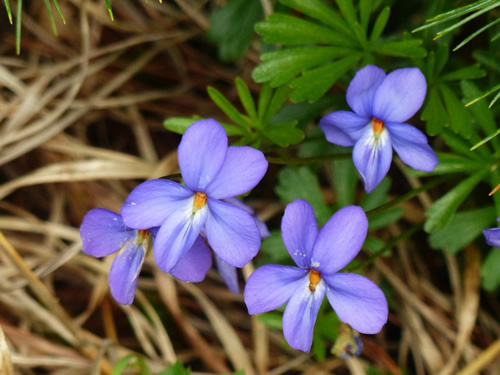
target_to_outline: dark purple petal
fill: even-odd
[[[318,312],[325,294],[325,283],[322,281],[317,285],[315,291],[311,292],[309,288],[309,278],[305,276],[301,281],[300,285],[296,288],[288,303],[283,316],[283,330],[285,338],[291,347],[305,352],[309,351],[311,347],[314,327]]]
[[[129,227],[139,229],[147,229],[161,225],[165,220],[168,215],[177,210],[188,197],[193,196],[193,192],[178,183],[172,181],[161,179],[154,179],[145,182],[139,185],[130,193],[121,209],[121,213],[125,224]]]
[[[188,251],[192,247],[207,219],[209,210],[206,205],[193,214],[193,198],[189,198],[183,202],[183,206],[177,211],[169,215],[158,231],[154,243],[154,254],[157,265],[166,273],[170,273],[180,260]]]
[[[376,90],[382,83],[386,75],[382,69],[376,66],[368,65],[358,71],[348,87],[346,95],[346,99],[351,109],[359,115],[366,118],[371,118],[373,115],[373,102]]]
[[[247,306],[249,314],[256,314],[274,310],[287,302],[298,287],[306,282],[309,283],[307,276],[309,270],[300,269],[295,267],[278,265],[264,265],[253,272],[248,279],[244,291],[244,301]]]
[[[361,333],[368,334],[374,334],[379,332],[387,321],[388,315],[388,304],[383,292],[377,285],[370,280],[358,274],[338,273],[333,275],[324,275],[324,279],[327,284],[327,298],[341,321],[348,324],[355,330]]]
[[[224,162],[228,146],[227,134],[222,126],[216,121],[211,118],[206,120],[200,120],[192,124],[185,132],[178,148],[178,160],[182,176],[185,183],[191,190],[204,192],[206,187],[210,184],[217,174]]]
[[[363,130],[371,120],[371,118],[362,117],[352,112],[346,111],[335,111],[321,118],[320,123],[321,128],[325,134],[327,140],[331,143],[342,146],[347,147],[353,146],[360,137],[363,132]]]
[[[228,203],[209,198],[207,202],[209,209],[209,214],[206,223],[206,232],[209,243],[215,253],[226,262],[235,267],[242,267],[250,261],[257,253],[261,243],[260,233],[253,217],[242,209]]]
[[[359,252],[365,240],[367,234],[368,222],[366,215],[362,208],[358,206],[348,206],[341,209],[334,214],[320,231],[313,249],[312,260],[313,268],[317,269],[322,275],[335,273],[347,265]]]
[[[489,245],[493,247],[500,248],[500,228],[489,228],[491,229],[487,229],[483,230],[483,234],[488,245]]]
[[[426,81],[424,76],[418,68],[405,68],[395,70],[387,75],[376,91],[373,103],[373,116],[378,119],[384,122],[388,122],[403,123],[413,116],[420,108],[424,101],[426,93]]]
[[[285,245],[290,255],[297,265],[302,268],[310,268],[311,264],[311,257],[313,246],[317,236],[318,232],[316,220],[313,209],[307,201],[299,199],[287,205],[281,224],[282,237]]]
[[[117,254],[111,266],[108,279],[111,293],[117,302],[126,305],[130,305],[133,301],[138,281],[139,274],[141,270],[144,260],[145,250],[143,245],[136,245],[131,241]]]
[[[215,254],[215,258],[218,271],[224,282],[230,291],[235,294],[239,294],[240,290],[238,281],[237,268],[227,263]]]
[[[217,199],[222,199],[237,196],[246,193],[255,187],[260,181],[267,171],[268,163],[262,152],[253,148],[245,146],[240,147],[232,146],[228,148],[225,161],[217,174],[211,182],[206,186],[206,193],[211,197]]]
[[[389,170],[392,159],[392,153],[391,138],[386,128],[379,134],[379,138],[377,139],[372,128],[368,127],[354,147],[353,152],[353,160],[355,165],[362,177],[365,185],[365,189],[367,193],[371,192],[382,180]]]
[[[89,211],[83,219],[80,229],[80,235],[82,239],[82,249],[84,253],[96,257],[101,257],[109,255],[117,251],[124,246],[125,243],[135,237],[135,230],[126,227],[123,222],[122,217],[118,214],[103,208],[97,208]]]
[[[426,136],[419,130],[412,125],[406,124],[387,123],[386,126],[390,133],[392,145],[403,162],[415,169],[428,172],[432,171],[439,162],[438,158],[432,148],[428,145]]]
[[[175,277],[180,280],[188,282],[201,282],[205,277],[212,264],[212,258],[211,251],[205,244],[205,240],[200,236],[198,236],[191,248],[187,251],[185,255],[181,257],[174,268],[169,272]]]

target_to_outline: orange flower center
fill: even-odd
[[[193,206],[193,212],[197,212],[200,209],[205,206],[207,199],[207,195],[204,193],[200,192],[196,192],[196,193]]]
[[[384,122],[375,118],[373,118],[372,121],[372,125],[374,133],[378,135],[384,130],[385,126],[384,127]]]
[[[317,286],[321,280],[321,274],[317,271],[313,269],[311,269],[309,275],[309,282],[310,280],[309,286],[309,290],[312,292],[314,292]]]

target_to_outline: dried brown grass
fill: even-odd
[[[151,258],[147,260],[134,305],[122,307],[109,297],[106,278],[111,259],[98,260],[82,254],[78,228],[84,214],[93,207],[105,207],[118,211],[124,198],[139,180],[177,173],[176,146],[179,138],[163,130],[160,122],[169,116],[219,115],[205,93],[207,84],[219,86],[231,99],[236,97],[231,83],[237,74],[247,79],[259,56],[254,46],[245,59],[230,66],[217,62],[203,35],[209,26],[209,13],[219,1],[178,0],[161,4],[131,0],[114,1],[115,22],[110,21],[102,1],[73,0],[61,3],[69,25],[58,25],[59,39],[52,35],[40,1],[25,10],[22,55],[16,57],[12,28],[4,28],[0,48],[0,211],[0,374],[110,374],[115,362],[131,352],[142,353],[155,373],[178,359],[195,369],[193,374],[225,373],[244,368],[247,374],[320,374],[341,373],[364,374],[370,365],[398,375],[404,367],[416,374],[500,373],[500,330],[498,304],[481,305],[479,281],[479,251],[472,245],[467,248],[463,265],[455,256],[433,252],[431,263],[411,238],[400,243],[391,258],[377,260],[369,276],[375,280],[386,280],[395,294],[388,327],[378,336],[364,338],[365,348],[362,358],[343,361],[334,357],[318,363],[307,354],[301,354],[283,345],[282,333],[268,330],[256,317],[248,317],[242,298],[228,292],[214,271],[209,273],[206,281],[198,285],[180,283],[156,269]],[[387,240],[401,235],[405,223],[420,222],[432,200],[428,195],[421,195],[419,201],[404,204],[405,221],[377,234]],[[263,217],[279,216],[280,205],[269,196],[260,210]],[[246,278],[252,271],[251,263],[242,271]],[[264,7],[269,14],[271,2],[264,1]],[[408,176],[410,182],[418,187],[419,181]],[[450,275],[443,286],[443,275]]]

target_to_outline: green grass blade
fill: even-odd
[[[467,103],[466,102],[466,107],[471,105],[495,92],[499,90],[500,90],[500,84],[498,84],[483,94]]]
[[[17,14],[16,17],[16,51],[17,55],[20,55],[21,45],[21,30],[22,10],[22,0],[18,0]]]
[[[44,0],[44,3],[46,7],[50,22],[53,33],[56,36],[58,36],[57,26],[56,25],[55,20],[51,6],[49,0]]]
[[[473,151],[484,144],[488,142],[495,137],[500,134],[500,129],[494,133],[481,140],[481,141],[477,143],[473,146],[471,147],[470,151]]]
[[[491,108],[494,104],[500,97],[500,91],[491,102],[488,107]]]
[[[455,51],[456,51],[467,43],[478,35],[486,30],[491,27],[499,23],[500,22],[500,18],[493,21],[486,25],[481,28],[466,38],[458,45],[452,50]]]
[[[66,21],[64,16],[60,8],[57,0],[53,0],[54,5],[63,23],[66,24]]]
[[[110,1],[111,0],[105,0],[109,15],[111,20],[114,21],[114,17],[111,6]]]
[[[11,8],[10,9],[10,4],[9,0],[4,0],[5,4],[5,6],[10,23],[11,24],[13,24]]]

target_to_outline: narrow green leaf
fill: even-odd
[[[360,206],[366,211],[369,211],[381,206],[386,202],[387,202],[389,189],[390,189],[392,181],[390,177],[385,177],[377,187],[370,193],[365,195],[360,202]]]
[[[275,144],[281,147],[287,147],[291,145],[298,144],[304,138],[304,134],[302,130],[296,128],[297,122],[296,120],[285,123],[273,125],[267,127],[262,130],[263,135],[270,140]]]
[[[292,168],[288,167],[281,170],[278,174],[278,184],[275,189],[276,193],[280,198],[283,203],[288,204],[300,198],[309,202],[313,208],[319,225],[323,225],[329,219],[332,214],[332,210],[325,204],[317,175],[311,171],[308,167],[304,167]]]
[[[273,330],[281,331],[283,328],[282,323],[282,319],[283,315],[279,313],[273,312],[269,312],[267,313],[259,314],[258,316],[258,320],[268,327]]]
[[[499,92],[490,103],[488,107],[491,108],[498,99],[500,99],[500,92]]]
[[[245,82],[238,76],[235,80],[237,91],[241,102],[247,113],[252,121],[254,123],[257,119],[257,113],[255,108],[255,104],[249,89]]]
[[[426,51],[422,46],[421,48],[422,41],[417,39],[411,39],[409,40],[395,41],[387,42],[374,46],[373,50],[376,52],[384,55],[400,57],[423,58],[426,56]]]
[[[269,237],[262,240],[262,244],[260,249],[260,253],[264,256],[256,260],[259,267],[260,266],[266,264],[273,264],[290,262],[290,256],[283,242],[280,230],[272,230]]]
[[[271,86],[275,87],[280,86],[290,81],[299,74],[304,72],[311,68],[322,65],[327,62],[337,58],[351,54],[355,51],[349,48],[339,47],[312,46],[308,47],[302,47],[290,48],[266,53],[261,56],[263,63],[256,67],[252,73],[252,78],[257,82],[262,82],[271,81]]]
[[[442,138],[443,138],[445,142],[451,149],[457,153],[461,154],[468,158],[478,160],[484,162],[479,155],[476,154],[476,153],[469,151],[473,144],[468,140],[460,136],[445,128],[444,128],[440,134]]]
[[[282,108],[284,104],[288,99],[290,88],[287,86],[282,86],[274,90],[272,97],[262,122],[264,124],[269,124],[272,117]]]
[[[429,233],[432,233],[445,228],[452,218],[458,208],[482,179],[487,175],[488,171],[486,168],[477,172],[460,183],[434,203],[427,211],[427,219],[424,225],[424,230]]]
[[[111,20],[114,21],[114,16],[113,14],[111,5],[110,0],[105,0],[109,15]]]
[[[449,253],[455,253],[462,249],[482,234],[482,230],[491,226],[495,223],[496,215],[496,211],[494,207],[489,206],[482,208],[460,212],[455,214],[448,225],[442,230],[434,233],[429,236],[429,242],[432,248],[437,249],[442,248]]]
[[[484,161],[475,159],[468,158],[458,154],[452,153],[443,153],[437,152],[439,163],[432,172],[423,172],[415,170],[411,170],[411,175],[418,176],[441,175],[454,173],[469,172],[473,172],[478,170],[484,167]]]
[[[265,123],[263,120],[268,108],[271,98],[273,91],[269,83],[265,83],[262,87],[260,92],[258,106],[258,116],[259,120],[263,123]]]
[[[374,44],[380,37],[388,21],[390,14],[390,7],[385,7],[379,14],[377,17],[371,32],[370,39],[370,43]]]
[[[344,17],[351,29],[353,29],[357,23],[356,11],[355,10],[353,1],[349,0],[334,0],[341,11]]]
[[[261,1],[235,0],[230,0],[223,6],[216,9],[212,14],[210,18],[210,28],[207,34],[208,39],[216,44],[218,48],[218,57],[223,61],[230,61],[244,56],[251,42],[254,31],[254,25],[261,19],[263,12]]]
[[[10,6],[10,1],[8,0],[4,0],[6,10],[9,20],[9,21],[12,26],[13,22],[12,17],[12,12]]]
[[[449,57],[449,47],[446,43],[445,45],[439,45],[436,52],[436,66],[435,71],[436,73],[440,73],[443,69],[447,62]]]
[[[135,354],[129,354],[119,360],[116,364],[112,371],[111,375],[121,375],[125,370],[133,359],[137,359],[137,355]]]
[[[256,32],[263,36],[265,42],[289,45],[324,43],[340,46],[348,47],[352,44],[345,36],[334,31],[330,28],[323,26],[285,14],[274,13],[269,15],[265,21],[257,23],[255,27]]]
[[[470,101],[466,104],[466,107],[471,105],[482,99],[499,90],[500,90],[500,84],[498,84],[486,92],[477,97]],[[488,106],[491,107],[491,104]]]
[[[371,13],[372,13],[372,1],[370,0],[360,0],[359,8],[360,16],[360,23],[365,36],[366,34],[367,36],[367,31]]]
[[[324,111],[345,100],[343,97],[328,95],[313,103],[301,102],[303,103],[288,103],[281,107],[277,113],[273,115],[269,123],[272,124],[276,124],[296,120],[298,121],[297,127],[304,129],[309,123],[317,121],[318,116],[324,113]],[[324,136],[324,134],[320,131],[318,136]],[[342,151],[346,151],[344,147]]]
[[[18,0],[17,14],[16,17],[16,52],[18,56],[20,54],[21,46],[21,32],[22,12],[22,0]]]
[[[500,265],[500,250],[495,248],[491,249],[483,264],[481,268],[482,286],[487,290],[491,292],[495,291],[500,285],[500,271],[499,273]]]
[[[479,142],[474,145],[470,150],[473,151],[479,147],[483,145],[491,140],[500,134],[500,130],[499,128],[496,132],[486,137]]]
[[[207,89],[208,94],[212,101],[233,121],[242,127],[248,127],[248,118],[240,113],[229,101],[222,93],[213,87],[209,86]]]
[[[190,375],[191,373],[190,369],[185,369],[185,368],[181,361],[178,360],[175,364],[171,365],[167,370],[163,371],[157,375]]]
[[[424,105],[421,115],[421,119],[426,121],[426,130],[429,135],[434,136],[440,134],[442,128],[448,121],[446,110],[439,94],[438,88],[432,86],[429,91],[428,97]]]
[[[440,85],[440,91],[444,100],[445,105],[447,110],[450,121],[450,127],[455,133],[459,133],[465,137],[470,138],[472,131],[472,119],[470,115],[465,108],[464,104],[458,99],[454,91],[450,89],[447,85]]]
[[[389,224],[394,223],[402,217],[403,213],[402,208],[396,207],[391,209],[372,216],[369,219],[369,230],[374,230],[382,228],[386,228]]]
[[[475,79],[484,77],[487,73],[482,69],[480,69],[479,64],[473,64],[475,65],[468,66],[443,75],[441,80],[448,81],[454,80],[471,79]]]
[[[49,18],[49,19],[53,33],[56,36],[58,36],[58,33],[56,24],[52,9],[50,4],[49,0],[44,0],[44,2]]]
[[[293,80],[290,84],[293,90],[290,96],[290,100],[297,102],[307,100],[310,102],[315,102],[327,92],[339,78],[349,71],[358,62],[361,57],[361,54],[354,54],[346,57],[340,60],[306,72],[300,77]]]
[[[182,135],[190,125],[202,118],[199,116],[193,116],[192,118],[178,117],[174,117],[164,120],[163,124],[166,129],[175,133]],[[225,130],[228,136],[240,136],[246,133],[240,127],[225,123],[221,123]]]
[[[335,188],[337,205],[341,208],[355,203],[356,186],[358,182],[358,173],[351,158],[345,160],[334,160],[332,163],[332,170],[333,184]]]
[[[345,36],[349,38],[351,34],[351,30],[344,20],[339,16],[337,11],[332,7],[327,5],[319,0],[280,0],[280,3],[297,10],[304,14],[316,19],[320,21],[345,35]]]
[[[65,23],[66,25],[66,21],[64,16],[61,10],[57,0],[53,0],[54,5],[64,25]]]
[[[477,36],[481,33],[492,27],[497,24],[500,23],[500,18],[489,23],[470,35],[466,38],[453,49],[453,51],[456,51],[462,47],[471,40]]]

